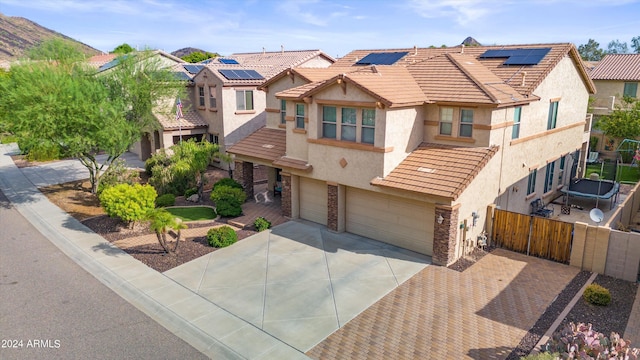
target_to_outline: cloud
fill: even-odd
[[[480,19],[491,13],[491,8],[505,3],[500,1],[466,0],[410,0],[407,5],[421,16],[427,18],[454,18],[458,24],[463,25]]]

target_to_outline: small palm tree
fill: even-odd
[[[151,221],[150,226],[151,231],[155,231],[159,242],[163,249],[169,254],[175,254],[177,251],[181,235],[181,230],[188,227],[184,224],[183,224],[181,219],[175,217],[165,209],[158,208],[150,211],[147,218]],[[175,246],[171,249],[167,241],[167,234],[176,240]],[[174,237],[174,233],[170,230],[174,230],[176,235]]]

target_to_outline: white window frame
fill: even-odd
[[[459,137],[470,138],[474,137],[473,136],[473,131],[474,113],[473,109],[460,109],[460,115],[459,132],[458,130]],[[465,114],[469,114],[470,112],[471,118],[470,116],[470,121],[465,121]],[[468,129],[469,133],[468,135],[463,135],[463,133],[464,129]]]
[[[204,85],[198,85],[197,87],[198,91],[199,105],[199,107],[205,107],[205,90]]]
[[[254,110],[254,105],[253,90],[236,90],[236,109],[239,111],[250,111]],[[251,101],[250,108],[247,105],[247,96],[250,96]],[[242,101],[239,100],[241,99],[238,94],[242,94]]]
[[[454,109],[449,107],[441,107],[440,110],[439,135],[452,136],[453,132],[453,115]],[[447,132],[445,129],[447,124],[449,128]]]
[[[304,121],[305,115],[305,105],[301,103],[296,103],[296,113],[295,118],[296,128],[300,129],[304,129],[305,127],[305,119]]]
[[[210,102],[209,104],[210,108],[215,109],[217,108],[217,102],[216,95],[215,90],[216,92],[216,87],[214,86],[209,86],[209,98]]]

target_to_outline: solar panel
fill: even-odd
[[[173,74],[176,79],[176,80],[187,81],[191,80],[191,77],[190,77],[186,74],[183,72],[173,72]]]
[[[261,80],[265,78],[254,70],[230,69],[222,69],[218,70],[226,79],[231,80]]]
[[[519,51],[507,59],[504,64],[507,65],[535,65],[539,63],[546,55],[552,48],[537,48],[535,49],[524,49]]]
[[[120,61],[125,59],[128,58],[129,54],[126,54],[115,58],[111,61],[99,67],[98,71],[101,72],[109,69],[114,67],[120,63]]]
[[[528,49],[506,49],[488,50],[482,54],[479,58],[507,58],[503,65],[537,65],[546,55],[552,48],[530,48]]]
[[[408,54],[408,52],[389,52],[385,53],[371,53],[367,55],[356,63],[356,65],[391,65],[395,63],[404,56]]]
[[[220,58],[219,61],[220,63],[225,64],[239,64],[238,61],[237,61],[234,59]]]
[[[187,72],[188,71],[191,74],[196,74],[205,66],[203,65],[183,65],[183,66]]]

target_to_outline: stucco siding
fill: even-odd
[[[382,173],[377,175],[383,177],[387,175],[405,159],[407,155],[413,151],[423,140],[424,125],[423,118],[423,109],[420,105],[419,107],[409,108],[380,110],[377,112],[381,115],[376,118],[377,123],[376,132],[376,140],[381,142],[379,146],[392,149],[391,151],[384,154],[384,168]]]

